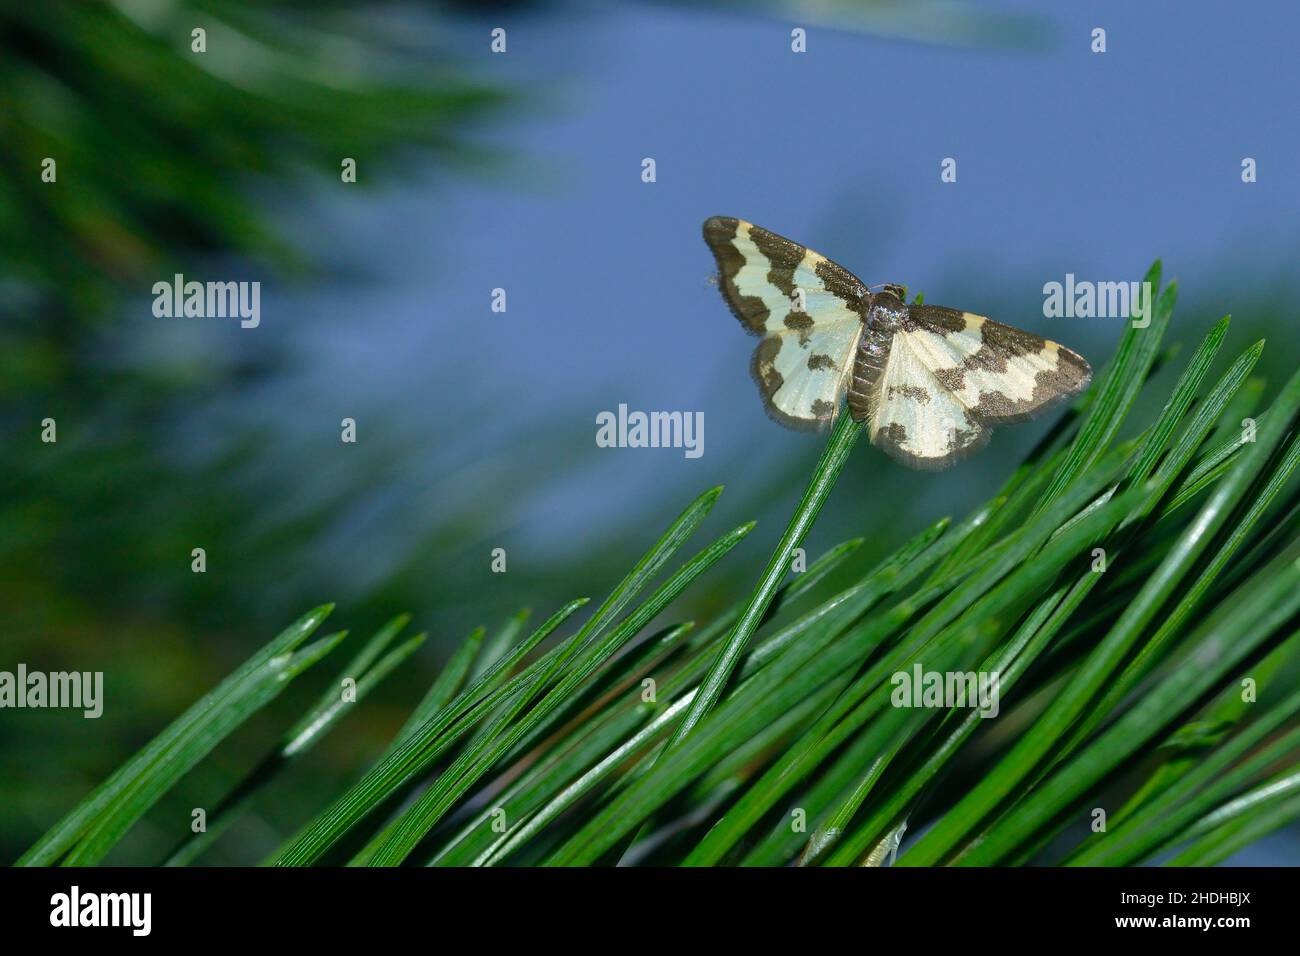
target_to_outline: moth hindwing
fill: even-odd
[[[945,468],[985,445],[993,425],[1026,420],[1085,389],[1092,373],[1084,358],[1056,343],[968,312],[936,306],[904,303],[900,286],[888,285],[875,295],[852,273],[815,252],[743,220],[715,216],[704,223],[704,236],[718,263],[720,288],[731,310],[748,330],[763,337],[753,355],[752,370],[769,414],[787,427],[819,427],[834,419],[847,392],[849,411],[855,420],[867,422],[872,441],[903,464],[922,469]]]

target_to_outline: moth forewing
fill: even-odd
[[[930,306],[912,306],[909,311],[914,327],[908,332],[912,347],[943,386],[953,393],[981,424],[998,424],[1028,420],[1062,400],[1081,392],[1091,381],[1091,368],[1080,356],[1054,342],[1013,327],[970,313]]]
[[[703,235],[717,262],[720,289],[732,311],[747,329],[758,336],[780,332],[799,322],[798,315],[824,321],[861,321],[868,290],[851,272],[814,251],[746,221],[728,217],[712,217],[704,222]]]

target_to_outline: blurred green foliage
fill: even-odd
[[[343,158],[356,159],[362,188],[409,156],[425,171],[483,162],[461,130],[510,100],[504,90],[473,80],[431,34],[409,34],[409,20],[393,20],[370,4],[179,0],[39,3],[0,2],[0,298],[0,528],[0,630],[5,631],[5,659],[76,660],[90,669],[127,654],[137,663],[115,691],[133,704],[100,729],[127,748],[154,713],[188,697],[209,667],[224,668],[223,650],[194,647],[189,626],[221,636],[258,617],[261,598],[245,588],[254,575],[274,577],[318,515],[308,514],[239,574],[190,575],[187,556],[197,540],[216,553],[231,554],[249,501],[219,478],[270,450],[259,434],[235,436],[207,460],[184,460],[173,430],[181,411],[268,372],[284,359],[272,349],[256,357],[206,357],[202,370],[134,367],[110,360],[112,329],[128,296],[143,296],[155,281],[211,262],[236,260],[256,276],[304,276],[314,267],[268,213],[267,197],[339,177]],[[84,728],[53,721],[29,726],[19,717],[5,723],[0,801],[19,812],[41,797],[23,776],[37,758],[53,782],[63,773],[80,785],[81,757],[101,769],[84,745]],[[58,444],[40,443],[41,421],[57,420]],[[195,29],[205,30],[206,53],[193,51]]]
[[[0,157],[8,174],[0,183],[0,282],[18,291],[1,306],[38,324],[51,344],[62,345],[67,323],[104,321],[122,290],[170,273],[202,255],[256,256],[284,266],[296,261],[292,247],[258,207],[258,190],[276,190],[304,169],[335,178],[344,156],[358,160],[363,184],[400,150],[419,149],[444,161],[471,158],[457,131],[468,119],[504,102],[504,92],[461,77],[445,56],[434,62],[392,30],[378,30],[348,4],[115,0],[107,2],[6,3],[0,10],[0,83],[5,91]],[[58,369],[33,362],[27,382],[6,375],[10,387],[57,377]],[[57,162],[57,182],[43,181],[42,162],[49,157]],[[194,30],[205,30],[205,52],[194,52]]]

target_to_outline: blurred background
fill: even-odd
[[[419,654],[244,817],[204,861],[247,861],[271,850],[377,755],[457,643],[477,624],[496,628],[523,605],[543,617],[573,596],[601,597],[680,509],[706,486],[726,484],[712,532],[758,517],[759,529],[688,600],[701,615],[728,603],[758,573],[822,444],[769,422],[747,372],[752,341],[720,302],[698,227],[709,214],[739,215],[816,248],[872,283],[901,281],[933,302],[975,311],[1061,340],[1101,367],[1120,337],[1122,319],[1044,319],[1044,282],[1138,280],[1157,256],[1180,286],[1172,340],[1190,345],[1221,314],[1232,312],[1231,351],[1269,337],[1259,374],[1273,382],[1294,367],[1297,229],[1296,7],[1243,12],[1207,2],[1093,3],[1085,10],[1020,2],[412,3],[3,0],[0,24],[0,669],[105,671],[105,715],[95,722],[69,711],[0,711],[0,855],[10,861],[138,747],[298,614],[325,600],[339,603],[330,623],[363,637],[400,610],[431,637]],[[863,444],[809,540],[809,555],[860,534],[867,562],[942,514],[960,515],[991,493],[1050,423],[999,430],[988,449],[953,473],[915,475]],[[122,860],[158,859],[175,841],[173,822],[226,790],[330,679],[327,667],[299,682],[188,778],[119,847]],[[189,279],[262,282],[261,321],[154,317],[152,286],[179,271]],[[704,451],[597,448],[596,414],[618,408],[704,412]],[[1234,863],[1295,863],[1300,835],[1281,832]],[[507,573],[490,572],[491,549],[507,549]],[[957,183],[939,182],[943,158],[957,159]],[[341,419],[356,419],[357,443],[340,443]],[[807,29],[807,53],[791,52],[792,28]],[[57,420],[57,444],[40,442],[44,418]],[[1256,159],[1258,182],[1242,183],[1242,158]],[[206,549],[207,572],[191,572],[193,547]],[[41,181],[43,158],[57,159],[57,181]],[[1106,29],[1106,53],[1091,52],[1093,28]],[[356,183],[341,181],[342,159],[356,159]],[[206,30],[206,53],[191,52],[193,29]],[[507,312],[491,311],[494,288],[506,289]],[[496,27],[506,30],[506,53],[489,49]],[[643,158],[655,159],[656,182],[641,181]]]

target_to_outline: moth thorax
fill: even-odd
[[[880,332],[892,333],[901,327],[908,314],[908,306],[891,290],[899,287],[888,286],[885,291],[870,296],[867,314],[867,328]]]

